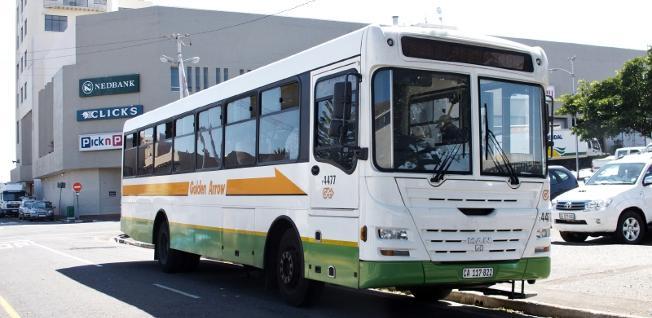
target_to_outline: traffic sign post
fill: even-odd
[[[75,200],[76,206],[75,208],[74,219],[77,219],[79,214],[79,195],[82,189],[82,184],[78,182],[75,182],[72,187],[72,188],[75,193]]]

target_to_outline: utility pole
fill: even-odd
[[[167,38],[176,40],[177,44],[177,59],[162,55],[159,60],[164,63],[168,63],[177,66],[178,70],[179,94],[180,99],[185,97],[189,95],[188,84],[188,80],[186,75],[184,63],[188,62],[194,64],[198,63],[201,59],[199,57],[195,57],[184,59],[182,49],[187,46],[191,46],[190,34],[173,33],[175,34],[168,35]]]

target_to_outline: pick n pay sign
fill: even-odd
[[[112,150],[121,149],[123,144],[123,137],[121,132],[116,133],[102,133],[83,135],[79,135],[79,151],[89,151]]]

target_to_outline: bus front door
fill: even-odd
[[[311,156],[311,170],[310,192],[311,209],[321,210],[349,210],[358,209],[358,172],[356,168],[360,152],[358,145],[359,92],[359,73],[350,65],[312,76],[313,90],[313,121],[314,125],[313,134],[313,150]]]

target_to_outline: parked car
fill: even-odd
[[[34,201],[36,201],[33,199],[23,199],[18,209],[18,217],[19,219],[23,219],[29,209]]]
[[[26,201],[25,207],[19,212],[19,218],[31,220],[40,219],[45,219],[54,220],[54,208],[51,202],[47,201],[38,201]]]
[[[570,242],[582,242],[589,236],[615,235],[619,241],[629,244],[638,244],[644,239],[648,226],[652,225],[652,153],[628,156],[605,165],[592,176],[583,187],[576,188],[560,195],[552,201],[553,207],[553,227],[559,230],[563,240]]]
[[[624,147],[622,148],[617,148],[613,155],[608,156],[604,158],[596,159],[592,159],[592,171],[596,171],[601,168],[604,164],[608,163],[614,160],[620,159],[628,155],[632,155],[644,153],[648,151],[646,147]]]
[[[551,199],[555,199],[559,195],[565,192],[578,187],[578,182],[576,178],[573,173],[569,170],[562,166],[549,166],[548,172],[550,180],[551,195]]]

